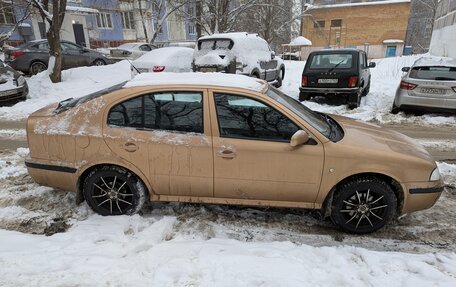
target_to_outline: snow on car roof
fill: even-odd
[[[138,63],[161,63],[165,64],[171,60],[177,60],[175,59],[169,59],[178,56],[187,56],[191,59],[194,51],[195,50],[190,48],[184,47],[166,47],[162,48],[155,49],[143,55],[134,61],[133,60],[133,64]]]
[[[416,62],[412,65],[415,66],[441,66],[452,67],[456,67],[456,59],[452,58],[444,57],[440,57],[428,55],[427,55],[423,57],[422,57],[415,61]]]
[[[266,90],[268,84],[264,81],[242,75],[219,73],[143,73],[138,75],[124,85],[124,88],[127,88],[140,86],[169,85],[181,85],[204,86],[216,86],[238,88],[242,88],[260,92]]]
[[[204,36],[198,39],[201,40],[216,39],[221,38],[234,40],[236,39],[255,38],[259,38],[258,34],[250,34],[246,32],[233,32],[229,33],[226,33],[214,34],[206,36]]]
[[[308,10],[318,9],[333,8],[353,7],[356,6],[363,6],[378,5],[393,4],[408,3],[412,1],[410,0],[385,0],[381,1],[374,1],[366,2],[346,3],[338,4],[318,5],[306,4]]]

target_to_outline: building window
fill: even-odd
[[[97,27],[100,28],[108,29],[112,29],[112,23],[111,14],[109,13],[100,13],[96,15]]]
[[[188,32],[191,36],[192,35],[196,34],[196,28],[194,23],[193,22],[189,22],[188,27]]]
[[[325,21],[323,20],[319,20],[315,22],[314,23],[314,28],[325,28]]]
[[[342,27],[342,20],[340,19],[333,19],[335,20],[331,20],[331,27]]]
[[[15,20],[11,4],[7,3],[0,2],[0,24],[15,24]]]
[[[134,15],[132,11],[127,11],[129,12],[121,12],[122,20],[122,28],[125,29],[135,29],[135,26]]]

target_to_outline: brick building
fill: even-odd
[[[377,58],[390,57],[402,55],[403,51],[410,11],[410,0],[388,0],[386,1],[377,1],[321,5],[317,6],[311,5],[307,6],[307,14],[303,17],[302,26],[303,36],[311,40],[313,44],[312,48],[305,51],[303,56],[306,57],[310,51],[326,48],[339,48],[348,47],[361,49],[366,51],[370,58]]]

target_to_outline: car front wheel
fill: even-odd
[[[145,202],[147,193],[144,184],[132,173],[122,168],[114,166],[105,166],[101,168],[93,170],[84,180],[83,193],[85,199],[92,210],[99,214],[104,216],[111,215],[131,215],[136,213],[141,209]]]
[[[331,220],[342,230],[349,233],[362,234],[370,233],[376,231],[381,228],[391,220],[395,215],[397,204],[397,199],[391,187],[383,181],[374,177],[362,177],[345,183],[335,191],[332,202],[331,209]]]
[[[93,64],[95,66],[101,66],[106,65],[105,61],[101,59],[98,59],[94,61]]]

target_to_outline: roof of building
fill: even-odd
[[[175,85],[192,86],[215,86],[237,88],[241,88],[259,92],[263,91],[267,88],[267,84],[265,81],[249,77],[242,75],[219,73],[165,73],[145,73],[139,74],[125,84],[124,88],[143,86]]]
[[[319,9],[338,8],[351,7],[360,6],[379,5],[394,4],[409,3],[412,1],[410,0],[386,0],[382,1],[373,1],[367,2],[347,3],[339,4],[319,5],[315,5],[307,4],[307,10]]]

